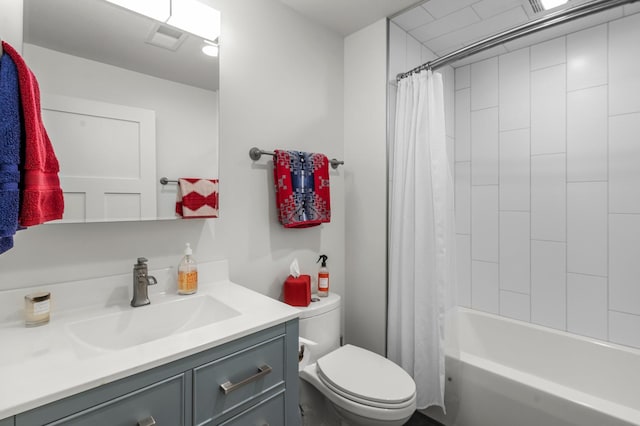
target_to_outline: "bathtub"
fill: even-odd
[[[600,341],[459,307],[448,324],[454,338],[448,339],[446,360],[447,376],[445,396],[446,417],[440,408],[430,407],[424,413],[446,425],[471,426],[605,426],[640,425],[640,350]]]

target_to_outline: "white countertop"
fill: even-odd
[[[215,323],[123,349],[115,350],[88,348],[77,341],[68,331],[68,325],[77,321],[127,309],[145,309],[145,307],[132,308],[128,305],[130,296],[126,286],[131,276],[110,277],[102,281],[44,286],[37,288],[51,291],[53,305],[50,324],[27,329],[17,313],[22,311],[22,298],[33,289],[12,290],[0,293],[0,311],[5,315],[0,320],[0,420],[57,400],[208,349],[295,318],[299,315],[299,310],[229,281],[226,277],[226,262],[215,262],[215,273],[202,274],[197,295],[212,295],[219,301],[240,312],[237,316]],[[167,303],[180,298],[195,297],[177,295],[170,285],[158,285],[159,289],[150,292],[151,304]],[[158,281],[172,282],[174,270],[159,271],[154,275],[166,275]],[[94,305],[80,304],[85,294],[91,294]]]

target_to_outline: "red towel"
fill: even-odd
[[[5,53],[9,55],[17,67],[24,129],[23,156],[20,166],[22,186],[19,219],[20,226],[30,226],[62,218],[64,207],[63,195],[58,176],[59,164],[42,120],[41,113],[39,85],[34,75],[18,52],[7,43],[3,41],[2,46]]]
[[[178,181],[178,188],[176,204],[176,214],[184,218],[218,218],[218,179],[180,178]]]
[[[285,228],[302,228],[314,226],[329,222],[331,217],[330,202],[330,191],[328,166],[329,162],[326,156],[322,154],[297,151],[291,151],[275,150],[274,171],[275,194],[279,220]]]

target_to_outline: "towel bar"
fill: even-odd
[[[266,155],[275,156],[275,152],[262,150],[256,147],[252,147],[249,152],[249,155],[252,160],[256,161],[260,159],[262,155]],[[344,161],[340,160],[334,158],[329,161],[333,169],[337,169],[339,165],[344,165]]]
[[[160,180],[160,183],[163,185],[167,185],[169,183],[178,183],[178,180],[171,180],[166,177],[162,177]]]

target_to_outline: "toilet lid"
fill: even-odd
[[[390,405],[402,405],[413,399],[416,390],[414,381],[403,369],[386,358],[367,350],[351,345],[346,345],[316,360],[318,376],[329,385],[339,391],[343,396],[375,406],[382,404],[386,407]]]

